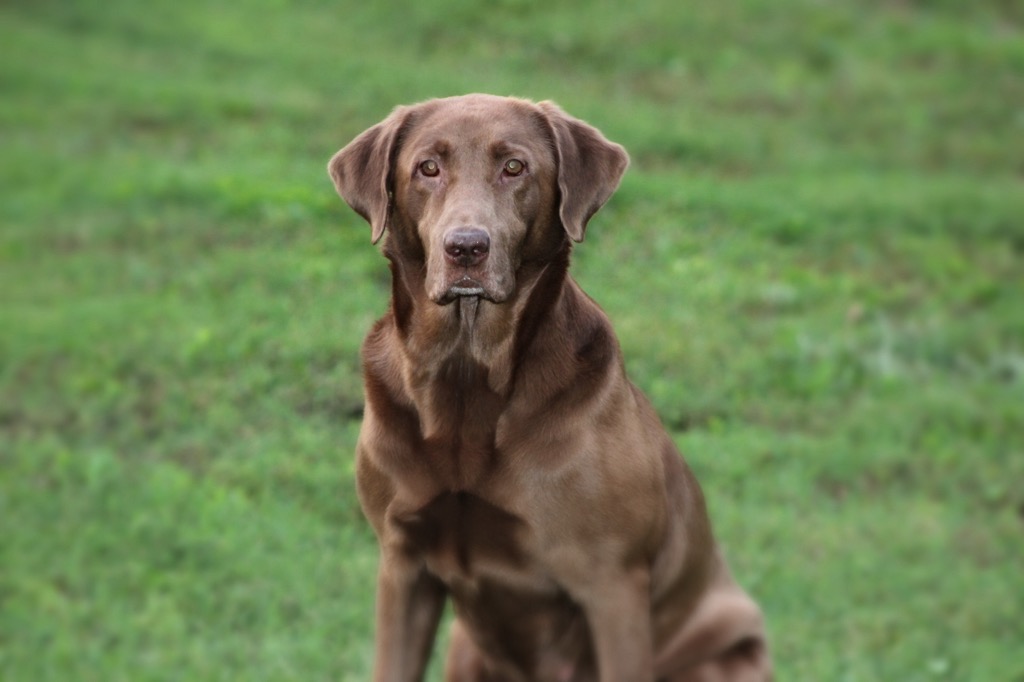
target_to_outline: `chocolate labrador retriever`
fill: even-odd
[[[446,598],[451,597],[455,613],[445,677],[452,682],[653,682],[765,681],[772,675],[759,607],[736,585],[712,536],[701,490],[644,396],[626,377],[620,350],[607,317],[567,273],[572,242],[582,241],[587,222],[615,190],[629,162],[625,150],[551,103],[473,94],[401,107],[339,151],[329,162],[329,172],[343,200],[371,224],[373,242],[381,241],[392,275],[390,308],[369,332],[362,350],[366,404],[357,450],[357,484],[361,504],[379,539],[381,557],[377,588],[375,682],[406,682],[422,679]]]

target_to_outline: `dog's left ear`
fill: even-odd
[[[623,147],[606,139],[596,128],[567,114],[553,102],[546,101],[538,103],[552,129],[558,160],[558,183],[561,196],[560,215],[565,230],[574,241],[582,242],[588,220],[598,211],[616,189],[629,163],[629,157]]]
[[[385,230],[390,215],[391,203],[390,175],[401,130],[408,114],[408,107],[399,107],[385,120],[365,131],[333,156],[328,165],[328,170],[338,193],[354,210],[371,224],[373,244],[378,242]]]

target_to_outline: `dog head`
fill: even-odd
[[[567,237],[581,242],[587,223],[615,190],[629,162],[623,147],[610,142],[595,128],[566,114],[554,104],[485,95],[470,95],[430,101],[396,109],[388,118],[363,133],[333,156],[327,168],[341,197],[371,224],[375,244],[387,230],[423,261],[425,294],[435,303],[444,305],[461,296],[478,296],[498,304],[508,300],[516,291],[516,275],[522,262],[541,261],[559,251]]]

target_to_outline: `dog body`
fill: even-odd
[[[445,670],[449,682],[653,682],[763,681],[771,675],[760,611],[733,580],[714,542],[700,489],[644,396],[628,380],[610,322],[567,273],[572,240],[582,241],[586,223],[614,191],[629,161],[623,149],[552,104],[472,94],[400,108],[333,156],[328,168],[340,195],[370,223],[392,270],[391,308],[369,333],[362,351],[367,406],[357,448],[357,484],[362,506],[380,542],[374,679],[378,682],[409,682],[422,679],[446,597],[452,599],[456,615]]]

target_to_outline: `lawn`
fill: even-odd
[[[354,498],[352,453],[362,402],[357,352],[367,328],[387,305],[388,271],[363,222],[337,198],[324,169],[329,155],[400,103],[475,90],[553,100],[626,146],[634,160],[628,176],[575,251],[572,271],[615,322],[632,377],[647,392],[703,482],[715,525],[737,575],[767,611],[780,681],[902,681],[1024,682],[1024,12],[1016,2],[749,0],[743,2],[447,0],[426,4],[248,0],[233,3],[12,0],[0,7],[0,679],[6,682],[367,680],[371,661],[375,543]]]

